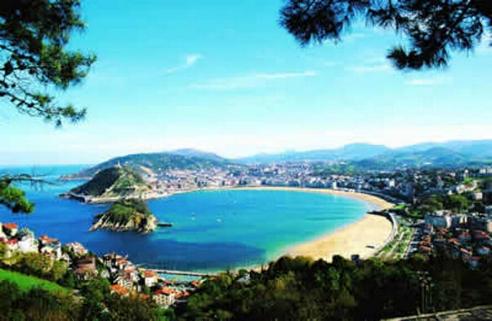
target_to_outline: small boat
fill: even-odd
[[[172,223],[168,222],[158,222],[157,225],[159,227],[171,227],[173,226]]]

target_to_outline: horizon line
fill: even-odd
[[[456,143],[460,142],[464,143],[473,142],[492,142],[492,138],[484,138],[480,139],[456,139],[428,141],[423,141],[411,144],[396,146],[390,146],[383,144],[364,142],[358,142],[348,143],[332,147],[325,147],[306,149],[285,149],[277,151],[265,152],[257,152],[248,154],[241,156],[236,156],[232,157],[223,155],[223,153],[213,151],[194,147],[184,147],[158,151],[138,152],[129,152],[104,158],[105,160],[88,162],[65,162],[19,163],[15,164],[11,163],[0,163],[0,167],[25,167],[48,166],[91,166],[115,158],[138,154],[147,154],[170,153],[187,150],[213,154],[222,158],[229,160],[238,160],[257,156],[274,155],[290,153],[299,153],[315,151],[325,151],[341,149],[351,145],[367,145],[384,147],[391,150],[426,144],[437,144]]]

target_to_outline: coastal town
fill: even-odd
[[[157,271],[140,267],[130,261],[127,257],[113,253],[109,253],[102,256],[98,256],[92,253],[81,244],[77,242],[62,244],[58,239],[43,235],[37,238],[32,231],[25,227],[20,227],[15,223],[0,223],[0,264],[14,270],[32,269],[35,273],[34,262],[40,261],[39,272],[54,273],[55,268],[60,270],[56,273],[73,276],[78,281],[82,282],[97,278],[107,279],[110,283],[111,292],[123,297],[136,296],[144,300],[150,299],[160,306],[166,308],[183,301],[203,282],[203,278],[197,277],[178,280],[169,275],[165,277]],[[23,258],[28,258],[30,262],[24,262]],[[27,267],[23,265],[31,264]]]
[[[315,188],[343,189],[373,193],[380,193],[385,196],[394,197],[406,202],[413,202],[416,197],[432,193],[461,193],[473,190],[475,186],[466,183],[465,178],[473,176],[483,177],[492,175],[492,168],[454,170],[438,169],[399,169],[392,171],[361,171],[357,173],[345,173],[330,169],[329,164],[325,168],[323,163],[300,162],[288,162],[276,164],[260,164],[245,166],[234,166],[230,168],[215,167],[204,169],[172,169],[160,171],[147,170],[142,172],[145,179],[152,186],[154,195],[164,195],[200,189],[211,189],[237,187],[273,186]]]
[[[302,162],[237,167],[228,170],[220,168],[189,170],[170,170],[156,174],[148,170],[142,176],[156,194],[166,195],[197,190],[247,188],[293,188],[367,195],[385,200],[394,206],[372,213],[384,216],[391,220],[392,232],[381,247],[371,250],[372,256],[385,260],[394,260],[418,257],[424,260],[432,256],[442,255],[461,260],[473,270],[492,259],[492,168],[418,169],[399,169],[392,171],[369,171],[354,173],[335,173],[325,170],[318,164]],[[74,242],[63,244],[57,239],[44,235],[36,238],[33,232],[14,223],[3,223],[0,230],[0,240],[2,248],[2,264],[14,269],[23,261],[19,258],[27,254],[35,254],[47,259],[48,271],[55,263],[63,269],[70,271],[77,280],[86,281],[95,278],[103,278],[111,283],[111,292],[123,297],[136,296],[151,300],[165,309],[187,301],[187,297],[197,289],[207,276],[178,280],[154,270],[135,265],[127,257],[117,253],[110,253],[100,256],[93,254],[81,244]],[[359,252],[354,252],[346,255],[357,263],[360,258]]]
[[[176,1],[1,0],[0,9],[0,321],[418,321],[492,321],[492,102],[488,80],[492,69],[492,0],[379,1],[375,0]]]
[[[460,258],[472,268],[476,268],[481,260],[488,258],[491,251],[492,241],[490,235],[492,231],[492,167],[438,169],[434,168],[425,169],[405,168],[389,171],[369,171],[354,173],[335,173],[325,170],[320,164],[304,162],[297,163],[261,164],[230,170],[215,168],[211,170],[171,170],[159,175],[152,174],[145,177],[160,194],[170,194],[197,190],[251,187],[275,187],[302,188],[361,193],[375,196],[396,204],[393,208],[385,211],[393,216],[396,221],[395,234],[389,242],[374,255],[384,259],[406,258],[416,254],[427,256],[437,252]]]

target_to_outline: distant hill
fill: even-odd
[[[428,150],[432,148],[444,148],[461,154],[470,156],[476,158],[487,158],[492,157],[492,140],[472,140],[468,141],[453,141],[438,143],[424,143],[413,145],[408,146],[396,149],[403,152],[418,151],[423,151]]]
[[[408,168],[421,167],[453,167],[468,166],[492,163],[492,140],[479,140],[477,141],[454,141],[439,143],[425,143],[413,145],[395,149],[377,156],[359,161],[357,165],[364,168],[379,169],[386,169],[408,167]]]
[[[462,154],[446,148],[438,147],[434,147],[421,151],[393,151],[370,158],[355,162],[358,167],[370,169],[382,169],[405,168],[439,167],[456,167],[470,164],[473,160]]]
[[[249,157],[236,160],[247,164],[264,163],[274,163],[307,161],[311,162],[318,161],[322,162],[343,161],[347,161],[352,163],[358,167],[364,169],[388,169],[398,167],[423,167],[427,166],[442,167],[449,167],[485,163],[491,163],[492,159],[492,140],[479,140],[475,141],[452,141],[440,143],[424,143],[397,148],[390,148],[382,145],[360,144],[351,144],[335,149],[318,150],[298,152],[288,152],[276,154],[261,154]]]
[[[236,161],[248,164],[259,163],[274,163],[302,161],[326,161],[349,160],[359,160],[376,156],[391,150],[387,147],[382,145],[375,145],[369,144],[357,143],[343,146],[344,147],[333,149],[326,149],[297,152],[288,152],[276,154],[260,154],[239,159]]]
[[[124,198],[137,198],[146,193],[151,191],[150,187],[139,174],[129,167],[115,166],[101,170],[89,181],[69,191],[65,196],[66,196],[87,202],[101,202],[112,201]]]
[[[65,177],[69,179],[74,178],[89,178],[93,176],[99,171],[119,165],[132,168],[136,171],[142,173],[148,173],[150,171],[157,173],[172,169],[205,169],[214,167],[225,168],[235,164],[231,161],[214,154],[191,149],[182,149],[170,152],[132,154],[114,158],[84,170],[76,174]]]
[[[209,160],[213,160],[221,163],[228,162],[228,160],[214,153],[193,149],[177,149],[179,150],[174,150],[169,153],[171,153],[177,155],[179,155],[190,158],[197,158]]]
[[[344,161],[362,169],[387,169],[399,167],[421,167],[425,166],[446,167],[492,163],[492,140],[477,140],[473,141],[453,141],[438,143],[429,142],[397,148],[391,148],[381,145],[359,143],[346,145],[340,148],[305,151],[291,151],[274,154],[259,154],[247,157],[235,159],[227,159],[213,153],[192,149],[180,149],[168,152],[133,154],[114,158],[84,170],[73,175],[65,176],[66,179],[91,178],[99,171],[119,165],[131,168],[139,174],[146,175],[154,173],[159,174],[171,169],[206,169],[215,168],[228,169],[241,167],[247,165],[292,162],[337,162]]]

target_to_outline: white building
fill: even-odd
[[[157,284],[158,280],[158,276],[156,272],[150,270],[147,270],[143,271],[143,273],[144,285],[150,288]]]
[[[492,215],[492,205],[489,205],[485,207],[485,213],[488,215]]]
[[[425,223],[437,228],[448,228],[452,226],[452,217],[449,215],[439,212],[435,212],[437,213],[427,214],[425,216]]]
[[[68,249],[70,251],[77,256],[82,256],[87,254],[88,252],[86,248],[81,244],[77,242],[70,242],[72,243],[67,243],[66,246]]]
[[[160,290],[156,290],[158,291],[155,291],[152,298],[153,298],[154,302],[161,306],[168,307],[174,304],[176,300],[175,299],[175,294],[173,293],[169,293],[166,291]]]
[[[485,176],[492,175],[492,167],[488,167],[486,168],[482,168],[479,170],[479,174]]]
[[[38,252],[38,241],[33,237],[27,236],[23,236],[18,242],[18,250],[23,253],[31,253]]]
[[[458,227],[467,224],[468,220],[468,216],[464,214],[457,214],[452,216],[451,217],[451,226],[454,227]]]

